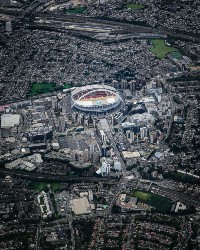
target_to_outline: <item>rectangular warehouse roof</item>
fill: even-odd
[[[3,114],[1,117],[1,128],[11,128],[15,126],[20,124],[20,115],[18,114]]]
[[[122,154],[125,159],[132,158],[136,158],[140,157],[140,153],[137,151],[133,152],[127,151],[122,151]]]

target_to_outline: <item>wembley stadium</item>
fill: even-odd
[[[116,89],[107,85],[89,85],[87,86],[81,87],[77,87],[76,89],[71,92],[71,99],[72,107],[73,107],[81,111],[88,112],[107,112],[112,110],[118,107],[122,101],[122,100]]]

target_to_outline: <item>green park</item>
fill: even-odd
[[[87,9],[84,7],[75,7],[77,8],[65,9],[66,14],[67,13],[82,13]]]
[[[165,44],[165,41],[162,39],[152,39],[151,42],[153,46],[154,47],[149,50],[154,53],[159,59],[161,59],[165,58],[165,57],[168,53],[172,53],[172,55],[177,57],[179,56],[180,58],[181,54],[177,48],[171,47]]]
[[[32,96],[33,96],[46,93],[51,92],[58,90],[65,89],[72,87],[73,86],[69,84],[65,84],[62,86],[57,86],[56,83],[33,83],[30,90],[29,95]]]
[[[143,202],[153,207],[158,211],[163,212],[169,212],[173,203],[172,202],[171,200],[167,198],[160,195],[155,194],[150,192],[146,192],[137,190],[134,190],[132,194],[133,197],[137,197],[139,201],[139,202]]]
[[[126,8],[129,8],[135,10],[139,10],[144,8],[146,6],[142,4],[140,4],[130,3],[126,5]]]
[[[51,190],[52,191],[54,192],[59,190],[61,185],[59,182],[49,182],[43,181],[39,182],[35,181],[37,182],[32,182],[29,184],[29,188],[35,190],[39,191],[40,192],[45,191],[45,192],[49,191],[49,186]]]

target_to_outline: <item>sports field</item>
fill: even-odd
[[[84,7],[79,7],[71,9],[66,9],[65,12],[68,13],[82,13],[87,9]]]
[[[139,10],[144,8],[145,6],[146,5],[138,4],[130,3],[126,5],[126,8],[129,8],[135,10]]]
[[[170,47],[166,45],[164,40],[160,39],[152,39],[151,42],[153,46],[154,47],[149,50],[152,51],[159,59],[163,59],[166,55],[167,54],[171,52],[178,52],[180,51],[176,48]]]
[[[65,84],[62,86],[57,86],[56,83],[33,83],[31,87],[31,89],[29,95],[32,96],[46,93],[51,92],[55,90],[62,89],[66,89],[71,87],[73,86],[69,84]]]
[[[136,190],[134,190],[132,194],[133,197],[137,197],[141,203],[142,202],[143,202],[153,207],[155,207],[155,209],[161,212],[166,212],[170,211],[172,205],[172,201],[169,199],[165,197],[155,194],[149,192],[145,192]]]
[[[33,85],[32,83],[30,94],[32,96],[34,95],[41,94],[53,91],[56,85],[55,83],[34,83]]]
[[[149,199],[151,197],[151,193],[142,192],[142,191],[135,190],[132,195],[135,197],[139,198],[145,201]]]

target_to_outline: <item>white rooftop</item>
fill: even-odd
[[[101,119],[99,119],[101,126],[102,129],[105,130],[110,130],[110,125],[108,123],[107,119],[103,118]]]
[[[20,115],[18,114],[3,114],[1,117],[1,128],[11,128],[15,126],[20,124]]]

